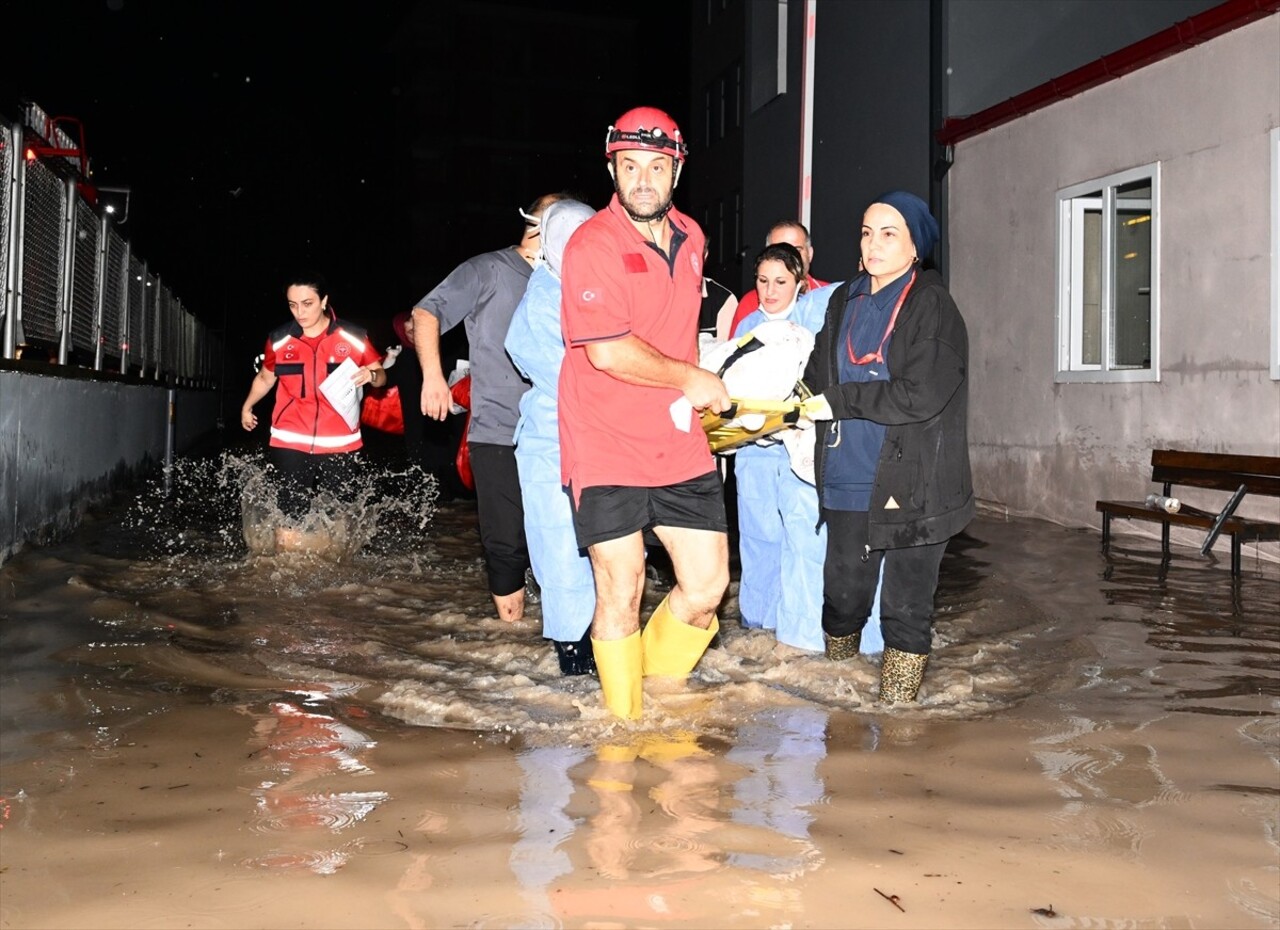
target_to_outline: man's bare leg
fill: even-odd
[[[659,527],[655,531],[670,555],[677,583],[650,616],[642,637],[644,674],[670,678],[683,678],[692,671],[719,628],[716,613],[728,582],[727,534],[712,531]]]
[[[668,552],[676,578],[676,584],[668,595],[669,608],[683,622],[700,629],[707,629],[715,617],[729,582],[727,534],[713,531],[658,526],[653,530]]]

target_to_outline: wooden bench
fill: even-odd
[[[1110,543],[1110,520],[1114,517],[1162,522],[1162,556],[1167,560],[1170,556],[1170,526],[1175,525],[1199,528],[1210,532],[1201,551],[1206,555],[1220,532],[1231,536],[1231,575],[1239,577],[1241,569],[1240,549],[1242,541],[1280,541],[1280,523],[1234,516],[1234,510],[1241,497],[1248,494],[1280,497],[1280,457],[1216,454],[1158,449],[1152,451],[1152,481],[1162,484],[1164,497],[1178,497],[1172,492],[1178,486],[1211,489],[1232,494],[1221,512],[1213,513],[1183,504],[1175,514],[1150,506],[1143,501],[1097,501],[1096,510],[1102,514],[1102,546],[1105,551]]]

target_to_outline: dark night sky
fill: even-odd
[[[390,51],[412,0],[318,3],[293,0],[86,0],[8,5],[3,16],[7,34],[0,85],[0,114],[18,120],[22,100],[34,100],[51,115],[80,119],[96,184],[131,188],[130,215],[120,232],[192,312],[216,329],[227,316],[232,344],[239,320],[255,342],[286,313],[278,285],[283,268],[360,269],[361,303],[394,314],[420,296],[403,288],[408,213],[402,176],[407,136],[395,130],[403,62]],[[683,54],[689,16],[684,0],[662,0],[652,21],[678,38],[656,44]],[[678,84],[678,95],[686,96],[687,69],[629,53],[620,57]],[[621,5],[596,0],[539,0],[537,6],[624,16]],[[506,227],[473,252],[496,247],[513,237]],[[512,73],[512,88],[528,91],[528,74]],[[441,178],[441,198],[466,195]],[[592,138],[602,137],[604,126],[592,127]]]

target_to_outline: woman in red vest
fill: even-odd
[[[281,476],[279,503],[286,516],[296,517],[306,512],[315,492],[324,489],[341,496],[354,477],[354,455],[362,446],[359,419],[360,386],[378,387],[387,383],[380,355],[372,345],[364,328],[338,320],[329,305],[328,287],[318,274],[294,276],[285,289],[292,320],[269,333],[261,368],[252,383],[241,410],[242,427],[250,432],[259,424],[252,407],[275,387],[276,397],[271,422],[267,460]]]

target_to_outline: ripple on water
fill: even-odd
[[[334,874],[347,863],[349,857],[346,852],[339,850],[274,850],[259,856],[246,858],[240,861],[240,866],[251,869],[275,872],[290,872],[305,871],[323,875]]]
[[[408,844],[400,840],[393,840],[384,838],[360,837],[351,840],[344,844],[342,849],[347,852],[369,857],[377,857],[401,854],[407,852],[409,848]]]
[[[564,926],[563,922],[553,914],[543,911],[530,911],[526,912],[513,912],[490,914],[482,914],[466,925],[473,930],[521,930],[526,927],[530,930],[558,930]]]
[[[253,792],[258,796],[257,807],[252,826],[257,832],[268,833],[319,829],[340,832],[361,820],[389,798],[386,792],[344,792],[329,794],[296,794],[265,788]]]

